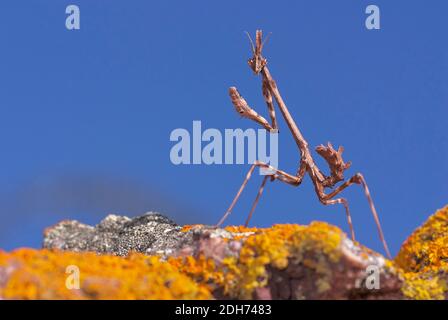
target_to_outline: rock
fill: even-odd
[[[169,254],[182,243],[187,242],[189,234],[180,232],[181,227],[177,225],[168,218],[158,213],[150,212],[132,219],[127,217],[114,215],[109,215],[96,226],[94,227],[82,224],[77,221],[63,221],[45,230],[44,234],[43,247],[49,249],[56,249],[73,251],[78,252],[87,251],[125,256],[131,251],[143,253],[148,255],[155,254]]]
[[[139,254],[131,254],[126,257],[103,255],[88,252],[54,251],[46,250],[20,249],[10,253],[0,252],[0,299],[145,299],[211,299],[212,297],[208,289],[204,286],[195,282],[188,276],[179,272],[174,266],[162,261],[158,258]]]
[[[43,247],[65,250],[82,251],[88,251],[92,247],[93,241],[94,228],[90,226],[80,223],[77,221],[65,220],[52,227],[48,228],[44,231],[44,236]],[[94,250],[99,252],[101,250]]]
[[[322,222],[313,222],[309,226],[289,225],[278,225],[265,229],[249,229],[238,227],[231,227],[224,231],[219,229],[215,230],[200,226],[193,228],[194,242],[177,252],[177,256],[168,260],[172,263],[177,263],[179,269],[198,281],[206,282],[215,297],[231,299],[404,299],[401,289],[403,281],[393,266],[381,255],[353,242],[338,228]],[[378,272],[379,289],[371,289],[366,284],[369,268]]]
[[[403,244],[395,260],[398,265],[408,272],[432,272],[436,273],[440,271],[448,271],[448,205],[444,208],[439,210],[433,215],[420,227],[416,229],[413,233]]]
[[[448,299],[448,205],[444,208],[439,210],[433,215],[405,241],[395,259],[396,265],[402,269],[407,282],[421,284],[423,290],[415,290],[414,286],[409,286],[405,288],[407,295],[417,299],[427,299],[429,295],[433,297]]]
[[[396,259],[392,261],[350,239],[338,228],[323,222],[313,222],[309,225],[275,225],[269,228],[250,228],[230,226],[223,229],[200,225],[182,227],[160,214],[152,213],[133,218],[110,215],[93,228],[75,221],[64,221],[46,230],[43,250],[22,249],[11,253],[0,252],[0,298],[75,299],[160,299],[164,298],[219,299],[447,299],[447,263],[448,207],[437,212],[405,242]],[[80,289],[73,291],[65,287],[67,265],[76,265],[81,273]],[[136,290],[127,290],[136,286]]]

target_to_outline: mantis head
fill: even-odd
[[[258,75],[263,69],[266,65],[267,64],[267,60],[263,57],[261,53],[264,45],[268,39],[270,34],[266,38],[263,42],[262,39],[262,31],[257,29],[256,34],[256,39],[255,46],[250,35],[247,31],[246,33],[250,42],[253,55],[248,61],[248,63],[253,72]]]

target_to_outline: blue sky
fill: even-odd
[[[345,147],[344,159],[354,162],[346,176],[362,171],[369,184],[391,249],[394,254],[406,237],[434,211],[448,203],[448,140],[446,130],[448,111],[448,43],[446,21],[447,1],[286,1],[96,1],[31,1],[13,0],[0,3],[0,214],[0,248],[9,250],[23,246],[40,247],[43,228],[63,219],[75,219],[94,224],[110,212],[132,216],[157,209],[182,222],[215,224],[228,206],[248,169],[249,165],[175,166],[170,162],[170,132],[177,127],[191,129],[193,120],[201,120],[204,128],[252,128],[255,124],[235,114],[228,97],[228,87],[235,85],[257,111],[267,117],[267,112],[260,93],[260,79],[253,75],[245,62],[250,55],[248,40],[243,32],[259,28],[273,33],[264,53],[288,107],[311,146],[328,142]],[[308,223],[314,220],[327,221],[348,230],[343,208],[339,206],[324,207],[318,202],[308,177],[298,189],[275,182],[268,185],[253,219],[255,226],[268,226],[275,223]],[[382,252],[373,221],[361,189],[353,186],[344,193],[350,203],[358,241]],[[279,168],[294,173],[299,159],[297,148],[284,123],[280,120]],[[254,177],[228,222],[234,224],[243,224],[262,178]],[[381,30],[368,31],[364,26],[365,7],[374,3],[381,8]],[[65,7],[76,3],[81,9],[81,30],[69,31],[65,28]]]

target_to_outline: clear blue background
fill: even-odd
[[[348,176],[358,171],[364,173],[379,211],[386,236],[394,254],[406,237],[434,211],[448,203],[448,140],[446,131],[448,111],[448,72],[447,1],[317,1],[91,1],[35,1],[3,0],[0,5],[0,248],[9,250],[21,246],[40,247],[43,228],[63,219],[74,219],[95,224],[108,213],[135,215],[151,210],[159,210],[182,222],[215,224],[231,201],[249,167],[245,165],[221,166],[173,166],[169,160],[170,132],[176,128],[191,128],[192,120],[201,120],[204,128],[251,128],[253,122],[239,118],[228,99],[228,87],[235,84],[253,107],[267,117],[267,112],[260,93],[260,80],[251,73],[245,61],[250,55],[248,40],[242,31],[260,28],[273,33],[265,51],[271,70],[294,117],[311,146],[330,141],[346,148],[345,159],[354,161]],[[308,178],[298,189],[279,183],[269,184],[252,221],[258,227],[287,222],[306,224],[314,220],[324,220],[348,230],[343,208],[339,206],[324,207],[319,203]],[[350,202],[358,240],[382,252],[368,205],[360,188],[353,187],[344,193]],[[299,158],[298,151],[284,123],[280,121],[280,168],[295,173]],[[254,177],[228,223],[242,224],[252,204],[261,178]],[[373,3],[381,7],[381,31],[368,31],[364,26],[366,6]],[[72,3],[79,5],[81,12],[81,31],[68,31],[65,27],[65,7]]]

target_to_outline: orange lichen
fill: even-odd
[[[291,261],[305,264],[325,277],[332,276],[326,261],[336,261],[338,257],[337,248],[343,235],[340,230],[325,223],[315,222],[308,226],[290,225],[276,225],[270,228],[262,229],[239,227],[228,227],[227,231],[235,235],[235,239],[242,239],[242,247],[238,256],[225,258],[218,263],[203,256],[171,257],[165,262],[156,257],[150,257],[139,254],[132,254],[126,258],[88,253],[58,252],[43,250],[22,249],[11,253],[0,253],[0,268],[13,268],[6,285],[0,289],[0,297],[11,299],[38,299],[42,298],[61,299],[172,299],[181,298],[188,299],[211,298],[210,292],[219,288],[226,295],[236,298],[251,298],[254,289],[268,285],[268,268],[285,269]],[[76,265],[81,270],[81,286],[79,290],[68,290],[64,284],[67,278],[66,269],[69,265]],[[320,255],[314,260],[304,258],[308,252]],[[323,290],[327,289],[326,280],[315,285]]]
[[[405,282],[403,289],[403,293],[408,297],[414,299],[443,299],[448,286],[447,282],[448,276],[448,206],[439,210],[433,215],[406,240],[395,259],[396,266],[400,268]]]
[[[339,246],[344,235],[341,230],[322,222],[313,222],[309,226],[289,225],[276,225],[248,237],[245,242],[238,258],[230,258],[224,261],[224,264],[229,271],[224,276],[224,291],[231,296],[247,299],[252,297],[254,289],[266,286],[268,282],[267,266],[281,270],[286,268],[290,262],[301,263],[314,270],[322,276],[315,285],[323,292],[329,288],[328,282],[331,275],[330,263],[338,260],[340,256]],[[308,260],[307,254],[317,255]]]
[[[201,254],[197,259],[191,256],[181,257],[170,257],[167,262],[174,266],[178,270],[191,277],[197,282],[201,283],[207,286],[211,290],[216,289],[216,284],[222,284],[224,280],[223,277],[224,273],[216,264],[214,260],[206,258]]]
[[[402,291],[405,296],[410,299],[419,300],[443,300],[445,297],[445,293],[447,289],[447,285],[445,281],[441,280],[439,277],[431,275],[432,274],[422,273],[404,272],[400,274],[404,280]]]
[[[237,232],[252,232],[244,238],[241,251],[237,257],[225,257],[218,266],[210,259],[206,259],[201,256],[198,260],[190,257],[172,258],[167,261],[198,281],[207,284],[212,291],[219,288],[229,297],[236,298],[251,299],[255,289],[266,286],[269,280],[268,267],[275,268],[281,270],[286,268],[291,260],[297,263],[303,263],[317,272],[322,276],[316,284],[318,290],[324,291],[328,289],[331,272],[330,263],[338,260],[340,253],[338,249],[341,239],[345,236],[340,229],[321,222],[313,222],[309,226],[291,225],[275,225],[271,228],[261,229],[238,227],[229,227],[226,231]],[[308,253],[319,255],[313,259],[304,259]]]
[[[0,288],[0,297],[7,299],[208,299],[212,297],[205,286],[195,283],[192,279],[181,273],[172,265],[162,261],[156,257],[150,257],[139,254],[132,254],[125,258],[121,257],[104,255],[100,256],[93,253],[84,253],[62,252],[43,250],[21,249],[10,253],[0,252],[0,269],[9,274],[7,283]],[[75,266],[79,271],[79,288],[67,286],[71,274],[66,272],[68,266]]]
[[[401,248],[399,253],[396,258],[395,261],[400,267],[407,271],[416,272],[439,271],[442,269],[448,270],[448,205],[444,208],[439,210],[433,215],[407,239]]]
[[[256,232],[260,230],[260,229],[252,227],[251,228],[243,226],[227,226],[223,229],[232,233],[241,233]]]
[[[192,225],[187,225],[181,226],[183,227],[179,230],[182,232],[187,232],[197,227],[201,227],[204,225],[198,224],[194,224]]]
[[[258,288],[268,286],[273,269],[280,271],[290,266],[301,266],[310,269],[316,276],[315,288],[320,295],[332,287],[333,269],[338,263],[342,253],[341,244],[346,235],[338,228],[322,222],[314,222],[307,226],[297,225],[275,225],[270,228],[249,228],[237,226],[226,227],[222,241],[236,242],[241,249],[233,255],[214,260],[203,255],[193,256],[170,257],[165,261],[158,257],[133,253],[126,257],[43,250],[21,249],[10,253],[0,252],[0,276],[8,280],[0,285],[0,298],[11,299],[211,299],[216,291],[230,298],[251,299]],[[403,282],[401,290],[404,296],[410,299],[444,299],[448,289],[448,206],[435,214],[407,240],[394,261],[385,260],[385,268],[389,273],[401,278]],[[66,283],[69,276],[66,272],[68,266],[76,266],[80,271],[80,289],[68,289]],[[182,228],[183,232],[205,227],[201,225],[189,225]],[[366,259],[373,253],[365,247],[359,255]]]

